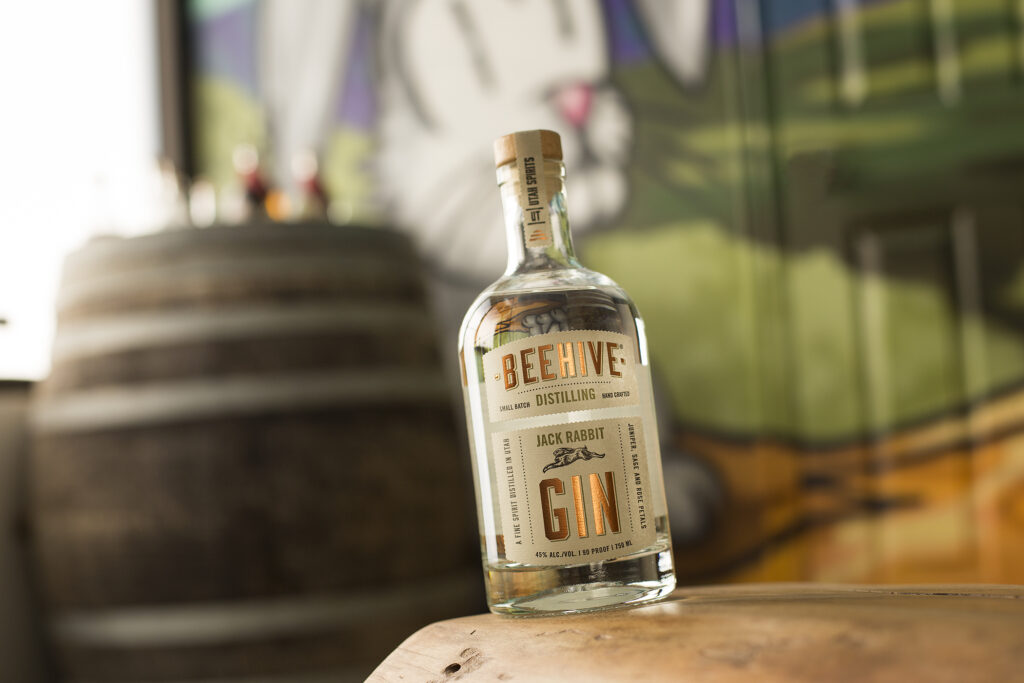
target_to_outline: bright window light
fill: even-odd
[[[129,233],[146,224],[146,198],[158,145],[156,38],[153,3],[136,0],[77,1],[73,0],[37,0],[7,4],[0,26],[0,92],[4,92],[0,122],[0,317],[8,322],[0,328],[0,378],[39,379],[47,374],[54,323],[54,304],[63,256],[99,233]]]

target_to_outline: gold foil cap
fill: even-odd
[[[493,146],[494,150],[495,166],[499,167],[505,164],[516,160],[518,156],[516,150],[515,139],[516,135],[538,134],[540,139],[541,154],[546,159],[562,160],[563,156],[559,134],[549,130],[533,130],[531,131],[522,131],[508,134],[496,139]]]

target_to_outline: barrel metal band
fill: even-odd
[[[55,638],[62,643],[88,647],[131,648],[209,646],[219,643],[243,643],[348,628],[360,628],[373,621],[419,613],[429,614],[433,607],[446,614],[475,608],[479,591],[478,579],[475,572],[432,581],[413,583],[388,590],[374,590],[346,595],[328,594],[289,599],[270,599],[258,601],[216,602],[168,606],[160,605],[61,612],[56,615],[51,626]]]
[[[62,311],[87,302],[102,301],[130,292],[134,295],[145,294],[200,294],[220,288],[238,288],[263,283],[295,283],[299,284],[352,283],[421,287],[421,275],[415,262],[401,265],[397,264],[385,254],[375,255],[355,254],[344,259],[334,255],[293,257],[289,256],[273,256],[234,261],[222,259],[189,261],[136,272],[99,273],[87,278],[65,279],[57,295],[57,310]]]
[[[253,338],[354,330],[385,330],[396,327],[433,332],[432,322],[423,307],[410,304],[368,303],[355,304],[331,302],[287,307],[275,306],[232,308],[211,310],[193,309],[130,313],[90,318],[62,325],[54,341],[53,358],[55,362],[71,359],[129,350],[170,346],[184,343],[221,341],[226,339]]]
[[[83,390],[38,400],[33,409],[32,423],[38,432],[52,433],[125,427],[270,412],[290,412],[316,407],[414,402],[434,406],[445,406],[450,400],[447,383],[438,369],[392,368],[353,370],[328,373],[298,373],[149,383],[141,386]]]

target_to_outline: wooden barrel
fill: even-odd
[[[271,224],[179,232],[94,242],[67,260],[60,292],[52,371],[34,401],[33,515],[41,578],[62,671],[68,681],[209,680],[303,680],[355,671],[394,644],[413,624],[480,604],[467,473],[459,456],[454,418],[416,256],[405,238],[387,230]]]
[[[1024,586],[849,586],[798,584],[750,584],[742,586],[680,588],[665,601],[633,609],[540,619],[510,619],[487,614],[433,624],[410,637],[375,669],[370,681],[602,681],[808,682],[917,681],[960,683],[1020,680],[1024,667]]]

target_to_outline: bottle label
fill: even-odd
[[[640,405],[635,366],[637,357],[634,340],[620,333],[588,330],[576,330],[529,336],[500,346],[483,355],[483,366],[489,416],[492,423],[555,413],[623,406]]]
[[[508,560],[533,565],[570,565],[612,559],[638,551],[654,543],[656,535],[647,464],[647,452],[641,420],[637,417],[577,422],[496,433],[492,434],[503,522],[504,554]]]
[[[543,160],[540,131],[535,131],[514,133],[514,141],[517,158],[519,202],[524,214],[524,230],[527,247],[549,247],[552,243],[552,229],[543,169]]]

